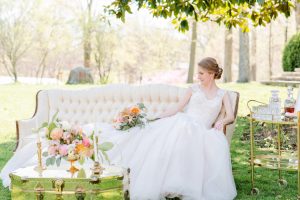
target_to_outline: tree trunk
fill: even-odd
[[[232,80],[232,29],[226,29],[225,32],[225,47],[224,64],[224,77],[223,82],[231,82]]]
[[[250,66],[249,59],[249,34],[247,33],[243,33],[241,29],[240,28],[239,35],[239,69],[238,78],[238,82],[249,82],[249,70]]]
[[[91,49],[92,51],[91,42],[91,35],[92,29],[91,25],[92,23],[91,18],[92,6],[93,0],[89,0],[91,1],[88,1],[87,22],[83,22],[86,23],[82,26],[84,26],[83,35],[83,39],[84,57],[84,66],[88,68],[90,68],[91,64]]]
[[[195,60],[196,51],[197,35],[197,22],[195,21],[193,21],[192,26],[192,36],[190,52],[190,54],[189,69],[188,74],[187,83],[193,83],[194,72]]]
[[[268,56],[269,64],[269,80],[273,79],[272,78],[273,73],[272,72],[272,21],[269,26],[269,52],[268,50],[269,54]]]
[[[296,29],[298,33],[300,30],[300,3],[296,3],[296,13],[295,11],[296,19],[296,28],[298,29]]]
[[[16,62],[14,61],[12,61],[12,72],[15,84],[16,83],[18,82],[18,78],[16,66]]]
[[[285,19],[286,21],[284,29],[284,42],[286,45],[288,38],[288,18]]]
[[[256,81],[256,39],[257,41],[256,36],[256,30],[257,29],[253,28],[252,33],[251,51],[251,78],[252,81]]]

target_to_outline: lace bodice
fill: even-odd
[[[188,104],[185,110],[185,113],[192,117],[194,119],[201,122],[202,123],[208,128],[210,128],[217,118],[222,106],[222,100],[225,93],[225,90],[219,89],[215,97],[211,99],[208,99],[205,94],[201,89],[198,84],[195,84],[191,86],[192,91],[192,95]]]

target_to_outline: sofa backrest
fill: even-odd
[[[58,110],[58,118],[69,122],[72,124],[81,124],[92,123],[96,121],[101,122],[111,123],[113,119],[120,111],[126,107],[140,102],[144,103],[148,110],[148,117],[156,116],[178,103],[181,97],[185,95],[187,88],[173,86],[161,84],[153,84],[138,86],[119,84],[112,84],[93,88],[76,90],[54,89],[39,91],[36,97],[36,101],[37,101],[35,114],[31,119],[23,120],[19,120],[16,122],[17,128],[17,148],[20,149],[25,145],[23,138],[25,138],[32,133],[32,129],[41,126],[43,122],[49,121]],[[232,91],[228,91],[231,100],[231,104],[236,116],[239,94]],[[228,142],[230,142],[233,132],[236,123],[234,122],[227,126],[225,132]],[[226,113],[223,107],[217,119],[224,117]]]
[[[148,116],[154,116],[166,110],[170,107],[176,105],[181,97],[185,94],[186,89],[173,86],[159,84],[155,84],[139,86],[121,84],[116,85],[110,85],[94,88],[79,90],[69,90],[53,89],[47,91],[48,97],[48,103],[49,107],[48,118],[52,117],[58,110],[58,118],[62,120],[66,120],[73,124],[84,124],[98,121],[110,123],[115,116],[123,109],[129,105],[133,105],[140,102],[144,103],[148,111]]]

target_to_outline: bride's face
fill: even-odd
[[[198,79],[201,83],[201,84],[205,85],[211,83],[213,80],[214,82],[214,73],[203,68],[204,67],[199,66],[198,69]]]

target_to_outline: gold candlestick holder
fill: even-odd
[[[92,169],[92,174],[95,175],[99,175],[100,176],[103,172],[103,171],[105,168],[101,166],[101,165],[97,160],[96,162],[95,160],[94,165]]]
[[[97,175],[100,176],[103,172],[103,171],[105,168],[101,166],[100,162],[98,160],[98,136],[95,136],[95,148],[94,146],[95,150],[95,160],[94,165],[92,169],[92,173],[93,175]]]
[[[41,142],[42,141],[38,141],[37,144],[37,150],[38,160],[38,164],[35,168],[35,170],[41,173],[42,171],[46,169],[46,168],[47,167],[43,166],[42,161],[42,152],[41,145],[42,147]]]

